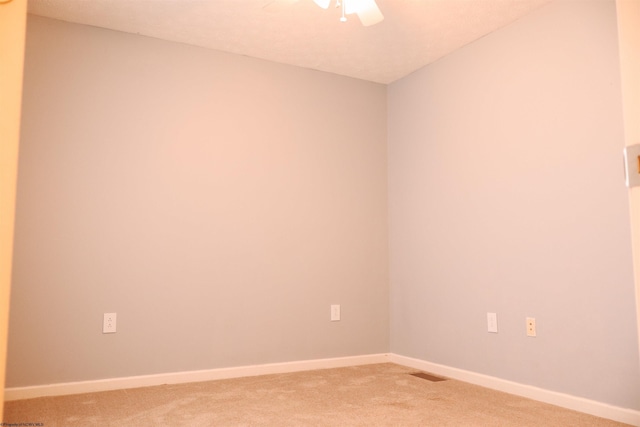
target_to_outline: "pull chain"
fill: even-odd
[[[336,3],[336,8],[339,7],[341,7],[342,8],[340,21],[342,22],[346,22],[347,20],[346,16],[345,15],[345,6],[346,0],[337,0]]]

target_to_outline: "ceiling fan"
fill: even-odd
[[[370,26],[378,23],[382,21],[384,17],[377,5],[375,0],[313,0],[320,8],[327,9],[333,2],[336,8],[341,8],[341,14],[340,21],[343,22],[347,21],[347,15],[356,14],[359,18],[363,26]],[[274,11],[280,7],[277,6],[286,3],[292,4],[299,0],[270,0],[263,8],[267,10]]]
[[[370,26],[381,22],[384,18],[375,1],[376,0],[336,0],[336,7],[342,7],[342,15],[340,19],[341,23],[347,20],[346,15],[353,14],[353,13],[357,14],[363,26]],[[317,5],[324,9],[328,8],[332,1],[333,0],[313,0]]]

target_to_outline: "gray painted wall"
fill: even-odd
[[[623,182],[622,161],[623,134],[615,10],[614,1],[557,1],[388,87],[391,332],[391,352],[629,408],[640,409],[640,364],[638,358],[627,191]],[[487,334],[486,312],[497,312],[499,334]],[[525,337],[525,319],[528,315],[537,319],[537,338]]]
[[[386,167],[386,87],[378,84],[137,36],[30,16],[28,21],[24,105],[17,208],[15,263],[11,311],[7,383],[9,387],[388,352],[388,313]],[[118,333],[102,335],[102,313],[118,312]],[[342,322],[330,322],[330,304],[342,304]]]
[[[395,353],[638,410],[640,384],[626,191],[622,184],[622,129],[614,5],[609,1],[556,2],[388,87],[206,50],[35,17],[29,19],[8,373],[8,387],[385,352]],[[101,335],[102,312],[118,311],[118,334]],[[538,338],[524,337],[524,317],[537,317]],[[499,334],[486,333],[487,311],[498,312]],[[331,303],[343,304],[343,321],[328,322]]]

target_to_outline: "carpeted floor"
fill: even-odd
[[[381,364],[175,385],[171,385],[6,402],[4,423],[42,423],[45,427],[65,426],[352,426],[534,426],[557,427],[623,426],[623,424],[453,380],[434,382],[411,375],[416,370],[393,364]]]

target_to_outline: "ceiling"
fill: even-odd
[[[340,10],[332,6],[325,10],[320,8],[311,0],[29,0],[28,7],[30,13],[51,18],[168,40],[352,77],[385,84],[390,83],[497,29],[507,25],[551,0],[376,0],[385,18],[383,22],[369,27],[362,26],[356,15],[350,15],[347,22],[339,22]]]

